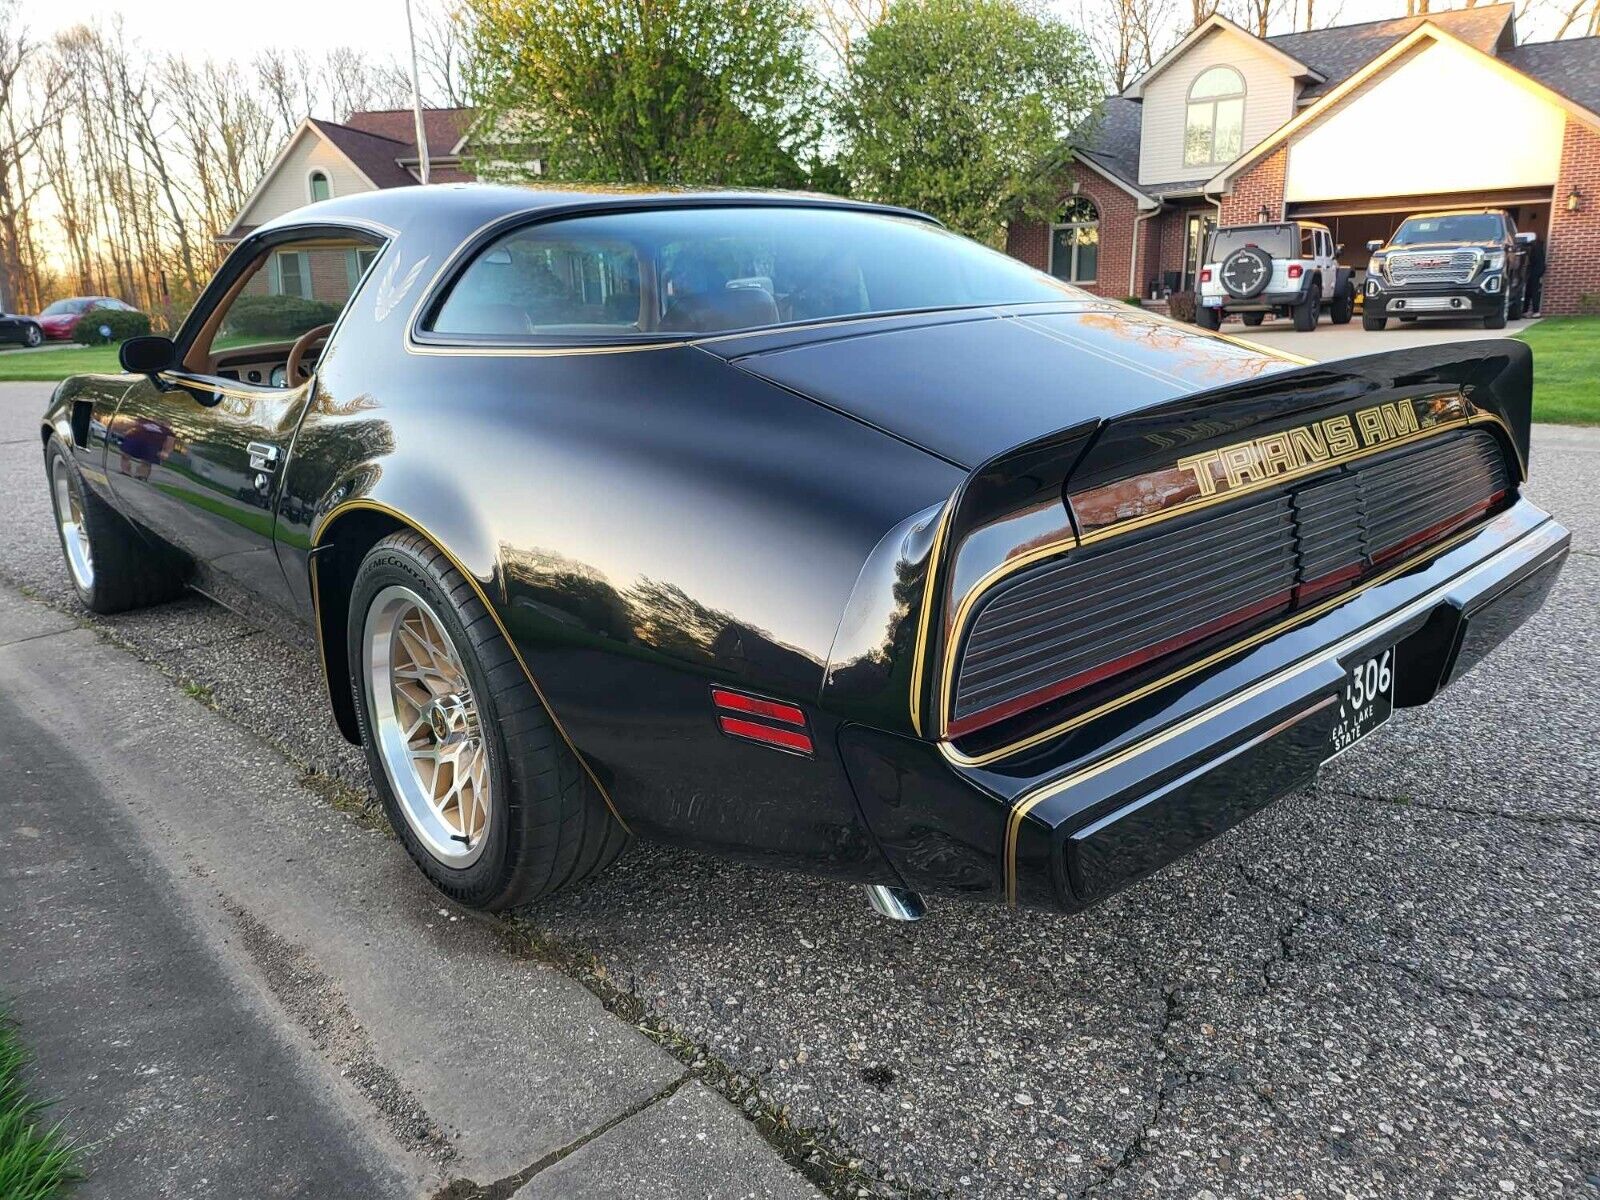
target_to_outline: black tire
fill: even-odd
[[[1310,332],[1316,328],[1320,314],[1321,296],[1319,288],[1313,287],[1304,301],[1293,309],[1294,329],[1299,332]]]
[[[1347,283],[1345,287],[1337,292],[1330,305],[1330,320],[1333,325],[1347,325],[1354,315],[1355,293],[1353,285]]]
[[[1265,314],[1260,312],[1246,312],[1241,314],[1241,320],[1247,326],[1254,327],[1262,325]]]
[[[438,889],[464,906],[496,912],[586,880],[609,867],[632,841],[558,730],[482,600],[442,552],[418,533],[406,531],[384,538],[366,555],[353,581],[347,629],[349,669],[361,737],[373,781],[393,828],[417,865]],[[392,585],[406,586],[428,602],[460,655],[473,692],[489,762],[491,805],[487,843],[476,861],[458,869],[435,857],[413,830],[394,791],[372,732],[363,637],[367,614],[379,592]]]
[[[24,334],[24,345],[29,348],[34,348],[42,344],[43,338],[41,327],[29,323]]]
[[[1263,292],[1271,280],[1273,261],[1269,252],[1255,246],[1242,246],[1228,255],[1218,267],[1218,278],[1227,294],[1239,299],[1251,299]]]
[[[1525,310],[1525,297],[1519,294],[1511,303],[1509,312],[1507,313],[1509,321],[1517,321],[1523,318]]]
[[[99,614],[110,614],[157,604],[176,598],[184,590],[184,577],[176,556],[153,547],[121,514],[88,488],[73,456],[59,439],[52,439],[46,451],[46,469],[56,526],[70,583],[85,607]],[[87,586],[73,566],[55,482],[57,470],[63,471],[80,507],[82,530],[86,535],[92,559],[92,572]]]
[[[1194,319],[1195,324],[1203,329],[1215,331],[1220,328],[1222,314],[1220,309],[1205,307],[1197,304]]]
[[[1364,312],[1362,318],[1362,327],[1364,331],[1372,332],[1385,330],[1387,323],[1387,318],[1381,315]]]

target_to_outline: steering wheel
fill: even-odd
[[[288,386],[296,387],[310,378],[311,371],[303,365],[303,359],[315,343],[325,340],[334,327],[331,323],[309,329],[295,341],[288,354],[285,373]]]

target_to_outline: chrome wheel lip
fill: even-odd
[[[58,457],[52,469],[52,481],[57,523],[69,570],[77,586],[84,592],[92,591],[94,583],[94,569],[91,545],[85,522],[81,492],[64,459]]]
[[[362,633],[363,685],[378,757],[407,824],[432,857],[445,866],[463,870],[481,857],[493,825],[492,783],[486,742],[478,725],[477,708],[464,663],[433,606],[417,592],[400,584],[382,588],[369,603]]]

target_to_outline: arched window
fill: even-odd
[[[1051,229],[1049,270],[1056,278],[1073,283],[1092,283],[1096,281],[1099,237],[1099,212],[1093,201],[1084,195],[1067,198]]]
[[[328,176],[323,170],[313,170],[310,174],[308,180],[308,189],[311,202],[315,202],[329,199],[331,195],[331,184]]]
[[[1245,85],[1241,75],[1231,67],[1214,66],[1205,70],[1194,80],[1189,93],[1185,133],[1184,162],[1186,166],[1204,166],[1226,164],[1241,154]]]

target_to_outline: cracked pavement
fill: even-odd
[[[1600,431],[1536,427],[1529,494],[1574,529],[1574,551],[1544,611],[1431,707],[1406,711],[1327,770],[1314,788],[1287,798],[1182,862],[1076,919],[937,901],[924,922],[902,927],[874,918],[855,887],[762,871],[671,848],[639,846],[601,880],[521,914],[541,934],[571,949],[655,1022],[761,1082],[762,1100],[854,1157],[877,1193],[1034,1197],[1600,1197],[1600,584]],[[324,716],[315,659],[199,598],[93,623],[167,671],[204,687],[219,710],[310,771],[364,788],[365,767]],[[52,535],[36,440],[0,443],[0,576],[77,616]],[[0,389],[8,437],[22,437],[46,390]]]

